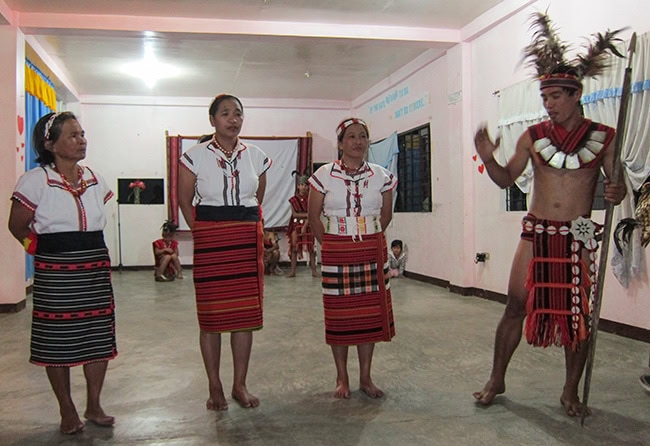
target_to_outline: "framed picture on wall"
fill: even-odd
[[[118,204],[140,204],[144,205],[159,204],[164,204],[164,178],[118,178],[117,183],[117,200]]]

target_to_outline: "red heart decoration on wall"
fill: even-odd
[[[479,173],[483,174],[485,168],[484,164],[482,164],[478,166],[478,169]]]
[[[24,155],[21,155],[20,159],[22,163],[24,160]]]
[[[20,149],[19,147],[16,147],[16,152],[19,153]]]
[[[477,161],[477,156],[475,153],[472,157],[473,161]]]
[[[23,135],[24,127],[24,119],[22,116],[18,115],[17,118],[17,122],[18,130],[20,135]]]
[[[23,143],[25,142],[21,143],[21,148],[24,148],[25,147],[25,143]]]

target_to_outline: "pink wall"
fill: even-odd
[[[372,140],[383,139],[395,131],[399,133],[429,123],[431,132],[432,179],[432,213],[396,213],[386,234],[389,240],[398,238],[403,241],[409,257],[407,270],[428,276],[449,279],[458,271],[462,271],[460,260],[455,256],[463,250],[454,250],[453,229],[450,224],[455,209],[463,209],[454,203],[462,202],[461,190],[453,188],[452,157],[450,157],[449,124],[454,117],[448,106],[448,69],[446,57],[436,60],[425,56],[404,69],[406,76],[392,74],[391,79],[404,79],[396,84],[384,82],[362,96],[361,102],[355,105],[355,114],[368,121]]]
[[[0,195],[2,199],[0,209],[0,223],[3,228],[0,232],[0,244],[2,251],[0,258],[0,269],[2,276],[0,283],[0,305],[11,305],[25,300],[25,285],[24,252],[21,246],[6,229],[11,204],[9,200],[18,177],[24,170],[24,72],[24,35],[12,25],[1,25],[0,30],[0,61],[21,61],[21,63],[0,63],[0,78],[3,86],[0,90],[0,99],[2,118],[0,122],[0,139],[3,143],[3,148],[0,152]]]
[[[471,42],[471,69],[472,73],[471,94],[472,99],[471,116],[473,129],[482,121],[487,121],[491,129],[496,129],[497,103],[492,93],[526,78],[531,74],[519,65],[521,58],[521,50],[530,40],[528,17],[533,11],[547,11],[559,28],[562,39],[579,44],[583,43],[582,37],[597,32],[629,26],[640,35],[650,29],[647,2],[640,0],[629,0],[623,3],[600,0],[574,0],[569,2],[560,0],[545,0],[536,3],[494,27]],[[506,290],[511,258],[516,245],[521,213],[506,213],[504,207],[504,194],[484,175],[472,176],[475,213],[477,217],[476,232],[476,250],[490,252],[490,259],[478,272],[475,286],[504,293]],[[602,313],[603,318],[639,327],[650,328],[650,290],[647,284],[639,284],[628,291],[621,287],[608,269],[605,285]],[[602,222],[602,213],[595,212],[594,218]],[[622,36],[627,39],[631,33],[631,29]]]

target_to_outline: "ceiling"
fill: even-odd
[[[462,40],[462,30],[487,11],[502,8],[501,17],[527,2],[514,0],[155,0],[0,0],[5,21],[17,24],[27,36],[27,56],[37,62],[42,58],[54,68],[44,70],[52,79],[59,94],[67,99],[102,95],[123,96],[210,97],[221,92],[229,92],[244,98],[278,98],[310,100],[352,101],[364,92],[424,53],[431,61]],[[122,71],[123,64],[143,58],[145,45],[151,48],[157,60],[169,64],[179,71],[177,77],[161,79],[152,87]]]

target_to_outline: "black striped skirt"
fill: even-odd
[[[101,232],[76,232],[39,235],[36,255],[34,259],[35,268],[33,290],[33,303],[30,362],[44,366],[73,366],[112,359],[117,355],[115,331],[114,297],[111,283],[110,260]]]

